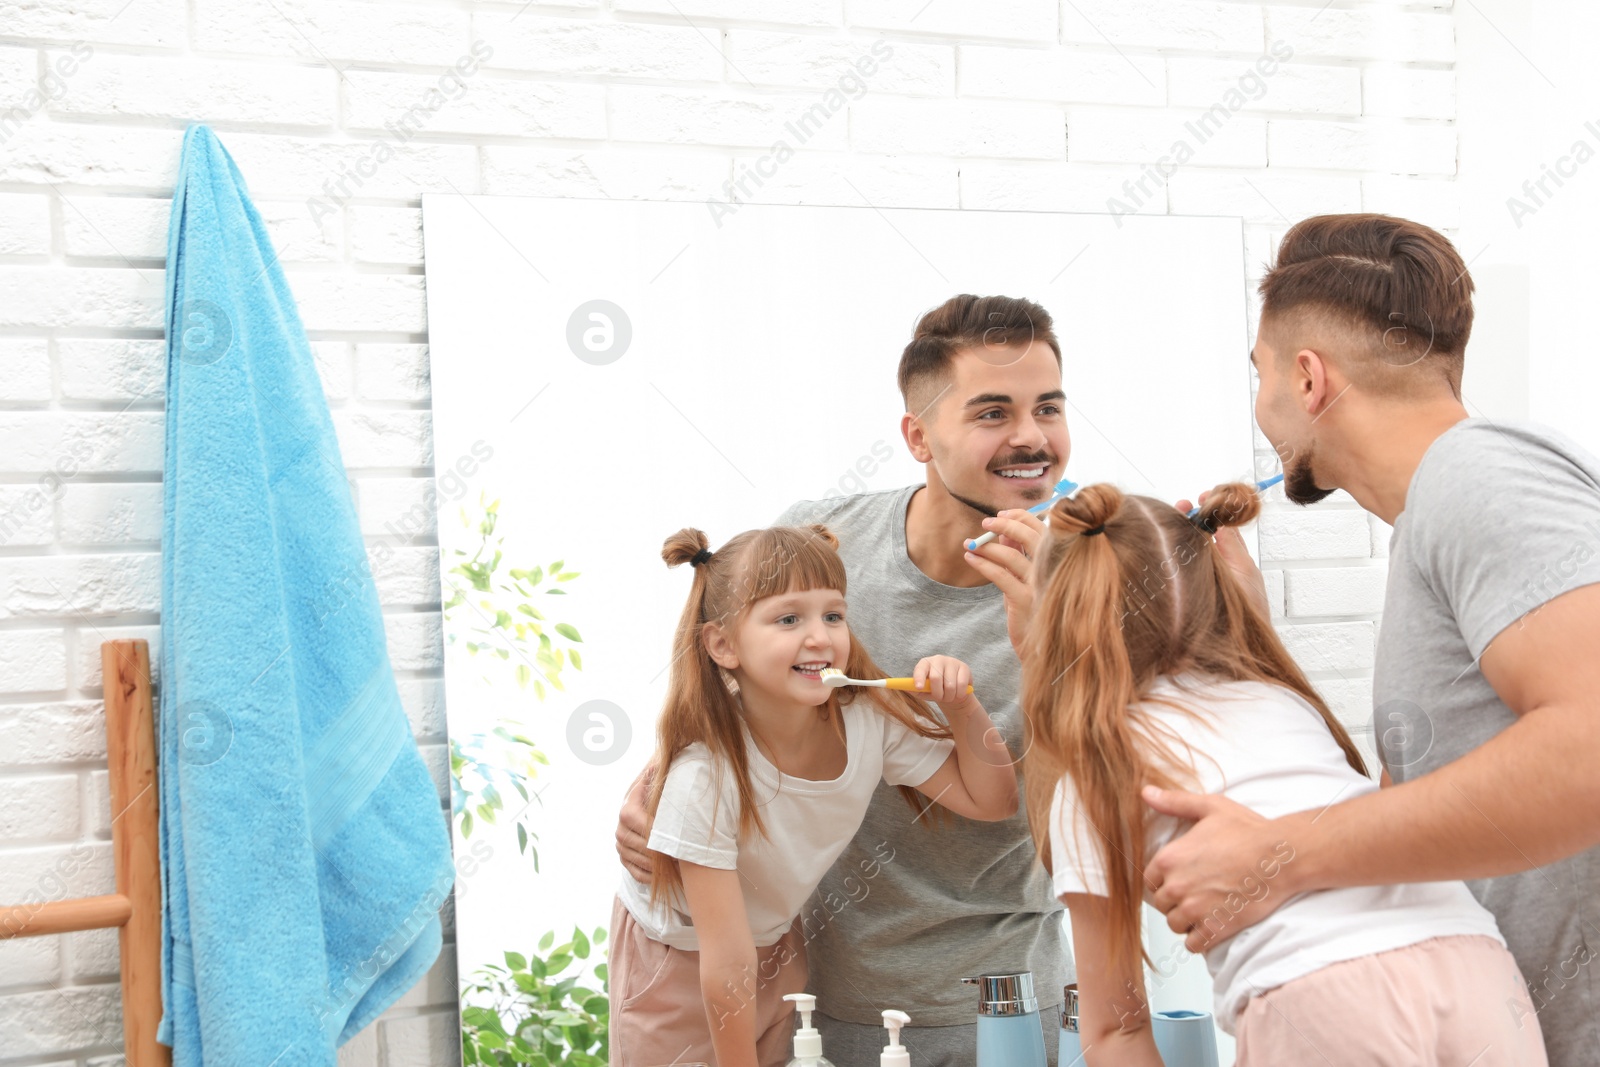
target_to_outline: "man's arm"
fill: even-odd
[[[1281,867],[1287,893],[1272,894],[1237,917],[1229,933],[1260,920],[1295,892],[1325,888],[1494,877],[1542,866],[1600,843],[1600,722],[1600,584],[1590,584],[1555,597],[1498,634],[1480,657],[1479,670],[1518,720],[1484,745],[1425,776],[1324,808],[1269,821],[1221,797],[1167,792],[1146,796],[1157,810],[1202,821],[1158,852],[1146,870],[1155,901],[1176,933],[1189,933],[1188,948],[1205,948],[1202,920],[1236,888],[1240,875],[1281,840],[1292,844],[1295,858]]]

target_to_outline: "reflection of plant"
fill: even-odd
[[[506,568],[503,578],[498,572],[502,561],[504,536],[494,536],[500,500],[484,505],[484,494],[479,493],[484,512],[477,525],[481,543],[469,559],[459,562],[446,573],[462,577],[470,590],[456,580],[451,580],[452,594],[442,607],[446,624],[465,625],[465,633],[478,639],[464,641],[469,654],[488,652],[507,662],[516,654],[515,675],[520,686],[526,688],[530,681],[540,701],[545,698],[545,680],[556,690],[565,691],[559,676],[567,659],[577,671],[583,668],[578,649],[558,647],[545,630],[546,617],[533,606],[534,590],[548,577],[555,583],[568,583],[581,573],[563,570],[564,559],[555,561],[547,568]],[[567,622],[553,624],[554,633],[574,644],[583,643],[578,630]],[[470,529],[473,524],[464,507],[459,511],[463,525]],[[545,588],[542,595],[565,595],[565,588]],[[459,634],[447,626],[446,640],[453,644]],[[465,557],[467,551],[455,548],[454,555]],[[544,681],[533,678],[536,669]]]
[[[537,764],[548,765],[548,759],[526,735],[500,724],[490,734],[476,733],[463,739],[451,738],[450,753],[453,814],[459,819],[462,839],[470,838],[476,821],[495,825],[496,813],[504,810],[503,785],[515,789],[524,801],[516,816],[519,851],[528,854],[531,840],[537,839],[524,815],[537,793],[530,796],[528,785],[537,775]],[[532,851],[533,866],[538,872],[538,853],[536,847]],[[502,720],[503,724],[517,725],[513,720]]]
[[[582,973],[556,978],[577,960],[588,959],[592,941],[575,927],[570,942],[553,948],[554,932],[546,932],[537,948],[550,955],[526,957],[509,951],[504,954],[506,967],[490,964],[480,969],[463,993],[462,1023],[463,1064],[502,1067],[608,1067],[609,982],[606,963],[598,963],[593,970],[602,983],[600,992],[578,985]],[[607,937],[605,928],[595,928],[592,943],[597,946]]]

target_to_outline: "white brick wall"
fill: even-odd
[[[239,163],[277,244],[312,339],[367,533],[374,540],[420,501],[432,464],[419,202],[422,191],[691,199],[718,197],[877,40],[894,48],[860,93],[749,199],[770,202],[1098,211],[1143,177],[1140,212],[1243,215],[1254,275],[1290,221],[1318,211],[1391,210],[1451,230],[1457,225],[1454,30],[1449,0],[1280,0],[576,0],[558,5],[288,0],[46,0],[0,7],[0,630],[0,901],[106,892],[112,887],[98,645],[109,637],[159,637],[162,273],[168,205],[184,125],[210,122]],[[1260,527],[1269,590],[1284,638],[1343,718],[1364,724],[1389,531],[1341,493],[1311,510],[1289,507],[1276,490]],[[0,943],[0,1065],[120,1064],[115,936],[101,932]],[[376,572],[402,695],[443,794],[444,736],[436,549],[431,527]],[[427,980],[345,1050],[348,1067],[403,1067],[456,1062],[454,951],[450,944]],[[1185,126],[1220,101],[1274,44],[1293,53],[1201,144]],[[489,54],[436,111],[416,110],[475,45]],[[373,164],[373,136],[388,135],[410,110],[412,135],[393,159]],[[1185,138],[1194,157],[1165,177],[1148,168]],[[1258,434],[1257,469],[1272,470],[1272,451]]]

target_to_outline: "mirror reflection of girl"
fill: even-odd
[[[1080,1036],[1088,1066],[1160,1067],[1145,1000],[1141,919],[1146,859],[1185,827],[1147,808],[1139,793],[1144,784],[1221,793],[1268,818],[1316,808],[1377,789],[1357,748],[1286,650],[1267,617],[1248,598],[1207,531],[1251,522],[1261,507],[1253,487],[1230,482],[1213,490],[1193,522],[1172,506],[1101,483],[1054,504],[1032,565],[1033,612],[1023,647],[1022,708],[1033,738],[1022,771],[1034,841],[1070,914],[1080,997]],[[1526,985],[1491,916],[1459,881],[1338,889],[1302,894],[1235,936],[1224,913],[1206,920],[1216,1020],[1237,1038],[1237,1067],[1290,1064],[1545,1065],[1545,1051]],[[1275,891],[1271,879],[1295,854],[1287,840],[1238,888],[1240,903]]]
[[[684,528],[663,545],[667,565],[695,564],[694,583],[675,635],[668,694],[658,724],[657,767],[648,806],[653,820],[648,844],[655,860],[648,885],[625,873],[612,912],[610,961],[610,1048],[613,1061],[632,1065],[714,1063],[721,1067],[781,1067],[790,1058],[794,1010],[783,994],[803,991],[807,978],[803,907],[823,875],[854,836],[880,779],[899,786],[908,799],[907,832],[925,832],[927,798],[964,817],[991,822],[1011,817],[1019,805],[1014,761],[969,685],[969,667],[948,655],[923,658],[911,674],[948,722],[912,693],[871,687],[832,689],[818,679],[823,666],[862,680],[886,677],[851,633],[846,616],[846,574],[831,531],[818,524],[746,531],[712,554],[702,531]],[[894,842],[884,842],[878,856],[891,863]],[[859,876],[868,892],[874,870]]]

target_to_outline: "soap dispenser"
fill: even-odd
[[[893,1009],[887,1009],[882,1012],[885,1027],[888,1031],[889,1042],[880,1055],[880,1067],[910,1067],[909,1053],[900,1043],[900,1029],[911,1021],[905,1012]]]
[[[962,982],[980,985],[981,997],[976,1026],[976,1067],[1047,1067],[1042,1021],[1038,1009],[1031,971],[963,977]]]
[[[833,1067],[830,1061],[823,1057],[820,1033],[811,1024],[811,1015],[815,1008],[816,996],[803,993],[785,995],[783,999],[794,1002],[801,1017],[801,1024],[794,1037],[793,1046],[794,1054],[787,1067]]]

